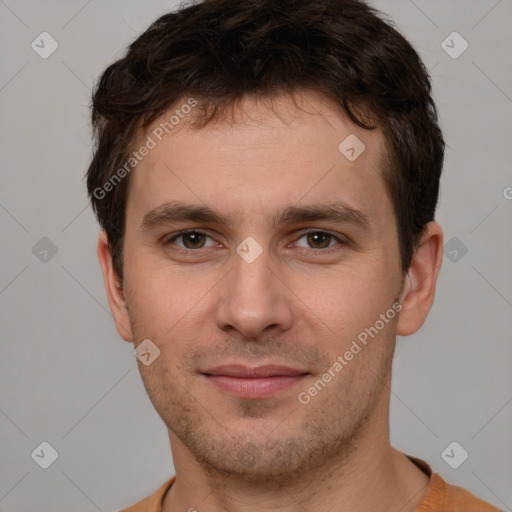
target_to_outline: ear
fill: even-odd
[[[400,300],[402,305],[397,326],[397,334],[401,336],[407,336],[417,331],[424,323],[432,305],[435,293],[436,284],[443,258],[443,233],[441,228],[436,222],[430,222],[424,229],[410,266],[405,277],[404,288]]]
[[[111,311],[115,321],[117,330],[119,334],[125,341],[129,342],[133,341],[133,337],[127,308],[124,295],[119,277],[114,268],[111,251],[108,243],[108,239],[105,231],[102,231],[99,237],[97,249],[98,258],[101,266],[106,292]]]

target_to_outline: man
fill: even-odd
[[[128,53],[105,71],[94,93],[92,118],[97,143],[87,179],[91,201],[103,229],[97,246],[109,302],[120,336],[134,345],[142,378],[151,401],[168,428],[176,474],[149,497],[125,511],[259,511],[493,511],[497,510],[461,488],[448,485],[424,462],[390,447],[388,426],[391,372],[396,336],[413,334],[421,327],[431,307],[442,259],[443,231],[434,220],[444,149],[427,72],[411,45],[369,6],[357,0],[248,0],[209,0],[161,17],[130,46]]]

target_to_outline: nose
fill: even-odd
[[[216,313],[216,321],[219,328],[224,331],[236,330],[246,338],[256,338],[266,330],[285,331],[291,328],[293,319],[292,308],[292,301],[293,294],[285,283],[276,266],[271,264],[268,251],[264,250],[262,254],[254,261],[249,263],[237,254],[233,255],[233,267],[226,277],[222,288]]]

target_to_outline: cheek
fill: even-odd
[[[392,293],[397,286],[390,274],[383,271],[383,265],[376,267],[376,263],[355,268],[320,278],[318,275],[314,280],[309,280],[309,286],[296,286],[297,296],[303,298],[303,302],[297,301],[300,306],[299,316],[305,319],[306,327],[314,327],[313,335],[316,336],[316,344],[323,344],[332,361],[349,350],[355,340],[371,341],[378,338],[392,339],[394,335],[393,318],[397,317],[395,310],[391,310],[395,298]],[[356,358],[361,362],[371,356],[376,350],[366,350]],[[391,314],[386,317],[387,322],[382,323],[381,316],[389,310]],[[375,329],[376,321],[377,325],[377,334]]]
[[[162,260],[145,254],[141,251],[137,255],[133,254],[125,259],[125,279],[128,292],[126,298],[134,318],[140,326],[145,326],[159,332],[169,329],[194,308],[204,294],[200,281],[189,274],[172,272],[170,265],[162,265]]]
[[[157,367],[177,376],[183,370],[180,366],[196,348],[202,339],[209,339],[207,331],[212,329],[212,317],[211,298],[207,293],[213,286],[206,275],[202,276],[185,277],[184,273],[169,275],[169,271],[165,269],[138,272],[132,268],[126,272],[127,293],[126,298],[129,309],[134,337],[137,342],[149,338],[160,350]],[[142,372],[147,371],[149,367],[143,367]],[[137,268],[151,268],[147,265]]]
[[[329,337],[333,338],[337,341],[349,339],[365,328],[374,324],[381,314],[386,312],[392,305],[394,300],[393,292],[397,285],[390,272],[386,272],[382,260],[374,261],[367,259],[366,263],[323,275],[317,275],[313,278],[295,276],[293,291],[301,300],[297,301],[301,309],[301,314],[322,327]]]

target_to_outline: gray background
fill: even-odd
[[[83,176],[91,156],[89,113],[90,88],[103,69],[157,16],[175,7],[178,2],[125,0],[57,1],[0,0],[2,64],[0,68],[0,133],[1,155],[0,221],[2,235],[0,277],[1,350],[0,365],[0,511],[112,511],[134,503],[160,486],[174,471],[165,427],[146,396],[131,347],[117,336],[108,306],[95,250],[98,230],[86,197]],[[372,4],[386,12],[419,51],[433,77],[434,93],[448,145],[437,219],[445,231],[445,254],[434,307],[424,327],[415,335],[400,339],[394,366],[391,411],[391,441],[397,448],[428,461],[446,480],[465,487],[504,510],[512,511],[512,339],[511,220],[512,198],[512,129],[511,0],[378,0]],[[30,46],[43,30],[49,32],[60,46],[48,59],[42,59]],[[452,469],[440,455],[452,441],[457,441],[470,455],[458,469]],[[30,455],[44,440],[54,447],[59,457],[48,469],[42,469]],[[470,44],[459,58],[449,56],[440,44],[455,30]],[[452,51],[459,50],[461,41],[447,39]],[[53,256],[50,245],[45,237],[58,249]]]

